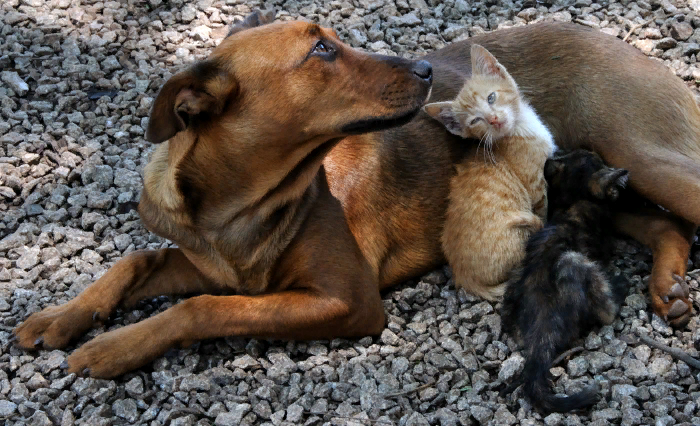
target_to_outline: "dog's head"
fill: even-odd
[[[408,121],[418,112],[429,92],[432,79],[430,63],[365,53],[351,48],[340,41],[334,31],[307,22],[282,22],[266,24],[273,17],[268,13],[256,12],[234,28],[207,59],[172,77],[163,87],[154,103],[146,136],[150,142],[164,142],[185,129],[198,134],[215,130],[222,143],[238,143],[268,145],[273,141],[291,145],[317,138],[330,139],[350,134],[379,130]]]
[[[187,210],[191,222],[201,215],[219,215],[206,219],[211,224],[236,214],[245,208],[265,201],[271,212],[286,200],[301,196],[315,177],[325,155],[337,140],[347,135],[384,129],[408,121],[418,112],[429,93],[432,81],[432,71],[430,63],[370,54],[350,48],[341,42],[334,31],[304,22],[268,23],[273,14],[256,12],[237,25],[208,58],[175,75],[166,82],[154,102],[145,138],[154,143],[169,142],[155,152],[145,172],[146,191],[159,207],[175,211]]]
[[[588,199],[611,202],[617,200],[622,190],[626,187],[628,179],[628,170],[607,166],[599,155],[590,151],[580,149],[546,160],[544,174],[549,186],[548,192],[551,205],[567,206],[579,199]]]

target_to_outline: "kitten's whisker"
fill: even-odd
[[[493,137],[494,136],[489,133],[487,133],[488,137],[486,141],[485,147],[488,151],[489,157],[489,159],[495,166],[496,162],[495,157],[493,153]]]
[[[481,146],[482,143],[484,139],[483,136],[482,137],[479,141],[477,148],[477,154],[478,156],[478,151]]]
[[[477,150],[476,154],[478,155],[478,151],[481,145],[484,141],[486,137],[486,134],[484,134],[480,139],[478,144],[477,146]],[[486,163],[486,145],[484,145],[484,163]]]
[[[490,139],[489,144],[491,155],[492,156],[494,165],[496,164],[497,160],[495,156],[494,149],[494,145],[493,138]]]

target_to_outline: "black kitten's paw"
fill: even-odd
[[[626,187],[629,179],[629,175],[625,170],[624,174],[621,174],[611,181],[611,182],[607,189],[606,194],[607,198],[611,201],[614,201],[618,199],[621,193]]]

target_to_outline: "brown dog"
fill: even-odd
[[[112,377],[141,366],[177,344],[230,335],[310,339],[377,334],[385,327],[380,290],[443,264],[441,234],[453,165],[477,147],[452,136],[423,112],[411,121],[429,94],[432,76],[430,63],[366,54],[343,45],[332,31],[302,21],[250,27],[262,17],[258,14],[238,27],[206,59],[167,81],[154,104],[146,139],[159,144],[145,172],[145,186],[138,211],[149,229],[176,242],[180,248],[129,254],[73,301],[34,314],[15,330],[21,347],[63,347],[121,306],[161,294],[234,292],[239,295],[194,297],[144,321],[100,335],[68,356],[64,368],[97,377]],[[655,262],[650,291],[655,312],[679,326],[687,322],[691,310],[686,287],[674,286],[673,274],[684,276],[690,239],[700,218],[700,113],[689,90],[663,67],[624,43],[596,31],[574,25],[544,24],[492,33],[470,39],[491,51],[509,70],[562,146],[595,148],[611,164],[629,169],[633,187],[684,219],[657,211],[635,211],[620,217],[620,228],[654,249]],[[426,56],[435,70],[434,100],[451,100],[470,71],[469,42],[459,42]]]

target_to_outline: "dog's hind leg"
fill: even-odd
[[[641,243],[651,248],[653,255],[653,263],[652,272],[649,288],[653,310],[659,317],[666,319],[673,327],[683,327],[688,323],[692,310],[692,304],[689,298],[688,287],[681,277],[685,276],[688,257],[692,240],[697,227],[691,223],[674,215],[661,210],[650,208],[633,212],[617,213],[615,219],[617,230],[635,239]]]
[[[681,122],[676,126],[678,133],[672,140],[651,143],[647,137],[627,138],[626,150],[619,152],[613,151],[604,156],[607,163],[628,169],[631,187],[646,199],[669,210],[671,214],[656,208],[645,208],[620,205],[625,211],[616,216],[616,226],[621,232],[630,236],[650,248],[653,253],[653,266],[649,289],[654,312],[675,327],[683,327],[688,323],[693,308],[688,296],[689,290],[683,278],[686,271],[689,252],[694,234],[700,221],[700,147],[695,128],[700,128],[700,118],[692,115],[692,123]],[[618,143],[610,146],[622,146]]]
[[[32,315],[14,331],[19,346],[30,349],[42,346],[49,348],[63,348],[72,340],[82,335],[99,321],[107,319],[117,306],[121,304],[127,306],[145,298],[166,294],[181,294],[211,290],[212,286],[196,269],[179,249],[163,249],[156,251],[140,251],[132,253],[119,261],[100,278],[72,300],[60,306],[52,306]]]

